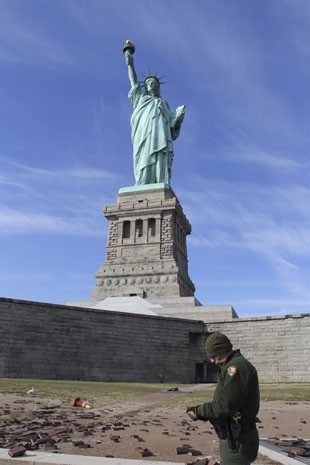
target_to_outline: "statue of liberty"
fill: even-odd
[[[171,173],[171,169],[173,158],[173,141],[179,136],[182,122],[185,114],[185,105],[178,107],[174,113],[170,111],[169,104],[160,96],[160,79],[155,75],[150,75],[145,78],[143,86],[138,82],[133,60],[133,54],[135,50],[134,44],[130,41],[127,41],[123,49],[128,67],[128,72],[131,88],[128,95],[133,105],[133,112],[131,118],[131,134],[133,149],[134,175],[135,175],[136,185],[140,185],[156,183],[164,183],[170,186]]]

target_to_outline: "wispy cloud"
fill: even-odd
[[[34,213],[30,211],[23,212],[20,210],[8,209],[10,208],[2,209],[0,205],[0,234],[19,234],[38,233],[43,234],[45,233],[78,236],[102,236],[102,230],[98,221],[95,217],[91,218],[89,214],[83,216],[71,218],[67,216],[62,217],[55,215],[40,213]]]
[[[97,179],[103,180],[115,180],[120,179],[120,175],[112,171],[103,170],[98,168],[94,169],[86,166],[73,166],[72,168],[52,169],[41,168],[20,163],[10,160],[7,158],[2,157],[2,160],[9,166],[15,169],[18,169],[21,177],[31,177],[41,181],[50,178],[62,180],[63,178],[67,181],[71,179],[77,179],[75,178],[83,179],[90,182]],[[1,177],[0,182],[1,184]]]
[[[286,298],[284,299],[249,299],[235,300],[234,304],[237,309],[242,309],[241,311],[237,310],[240,317],[253,316],[265,316],[271,307],[273,310],[272,314],[280,316],[282,315],[297,314],[308,313],[310,306],[310,299],[292,299]]]
[[[103,197],[103,192],[108,192],[120,177],[114,173],[88,167],[76,166],[64,169],[51,170],[10,161],[2,157],[3,164],[2,175],[0,179],[0,234],[44,233],[88,236],[99,236],[102,232],[101,217],[99,213],[101,209],[100,201]]]
[[[277,255],[292,262],[292,257],[310,255],[310,245],[307,239],[310,235],[310,215],[308,207],[310,200],[310,189],[294,185],[283,187],[264,187],[251,184],[228,185],[222,182],[212,182],[206,183],[202,181],[199,185],[199,192],[192,191],[182,193],[188,207],[187,211],[193,225],[201,230],[201,226],[205,224],[205,234],[190,239],[192,245],[213,247],[244,248],[264,254],[271,258]]]
[[[18,61],[30,64],[50,64],[67,65],[72,66],[74,63],[74,57],[70,50],[70,46],[63,43],[56,35],[52,35],[50,28],[42,23],[36,21],[22,4],[14,1],[2,3],[0,22],[0,37],[2,41],[0,52],[0,58],[4,61]]]
[[[308,0],[283,0],[282,5],[283,17],[289,22],[290,26],[287,33],[291,44],[294,48],[295,52],[305,56],[305,58],[310,55],[309,33],[310,27],[310,13]],[[304,70],[306,69],[310,72],[309,60],[303,59],[300,64]],[[275,3],[271,7],[275,8]]]
[[[310,297],[307,267],[307,262],[310,256],[310,214],[308,206],[310,201],[310,189],[292,183],[283,187],[271,186],[264,187],[248,183],[229,184],[221,182],[212,182],[206,183],[202,181],[194,183],[198,190],[181,194],[186,202],[185,210],[193,225],[193,233],[189,240],[189,245],[202,251],[204,247],[215,251],[222,257],[228,253],[235,258],[237,264],[241,257],[248,256],[248,269],[251,270],[257,260],[267,268],[266,276],[273,276],[270,285],[264,284],[258,272],[258,281],[261,286],[261,293],[268,295],[277,293],[276,288],[286,295],[283,301],[234,300],[235,308],[246,309],[246,314],[251,314],[252,310],[261,306],[263,314],[267,307],[282,313],[303,312],[309,303]],[[219,288],[225,287],[227,294],[240,286],[233,277],[230,285],[223,281]],[[248,291],[257,287],[249,283],[241,286]]]
[[[266,148],[261,146],[261,140],[259,144],[252,140],[246,135],[239,132],[239,136],[235,133],[231,134],[227,134],[229,142],[228,146],[216,155],[219,156],[224,160],[226,159],[233,163],[243,163],[245,162],[253,164],[265,166],[273,170],[281,169],[284,170],[296,170],[304,167],[300,163],[299,159],[294,158],[283,151],[283,148],[277,150],[269,148],[270,142],[266,144]]]

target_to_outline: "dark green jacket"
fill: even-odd
[[[240,350],[234,350],[229,356],[222,368],[219,374],[218,381],[214,394],[213,400],[209,403],[205,403],[198,407],[198,415],[207,419],[223,419],[230,418],[239,411],[243,420],[247,421],[254,422],[259,409],[259,388],[257,372],[254,366],[246,359],[241,355]]]

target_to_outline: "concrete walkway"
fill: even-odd
[[[147,460],[136,460],[114,459],[106,457],[93,457],[82,455],[54,454],[46,452],[27,451],[22,457],[11,458],[8,453],[9,449],[0,449],[0,465],[22,465],[26,463],[28,465],[83,465],[184,465],[184,462],[163,462]]]
[[[0,449],[0,465],[22,465],[26,463],[28,465],[184,465],[186,462],[170,462],[143,460],[135,460],[100,457],[84,456],[64,454],[58,454],[45,452],[27,451],[24,456],[16,458],[11,458],[8,454],[8,449]],[[259,453],[268,457],[284,465],[300,465],[301,462],[266,448],[267,447],[259,446]],[[263,465],[256,461],[253,465]]]
[[[145,460],[134,460],[100,457],[83,456],[64,454],[58,454],[45,452],[27,451],[23,457],[11,458],[8,454],[8,449],[0,449],[0,465],[23,465],[24,463],[34,465],[109,465],[184,465],[184,462],[176,463],[178,462],[165,462]]]
[[[259,452],[260,454],[268,457],[273,460],[278,462],[284,465],[301,465],[302,462],[297,460],[293,458],[288,457],[282,454],[272,450],[260,445],[259,448]],[[255,464],[256,465],[256,461]]]

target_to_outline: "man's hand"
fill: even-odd
[[[200,406],[190,406],[192,407],[187,407],[186,412],[191,419],[195,421],[201,418],[199,416],[198,414],[197,409]]]

